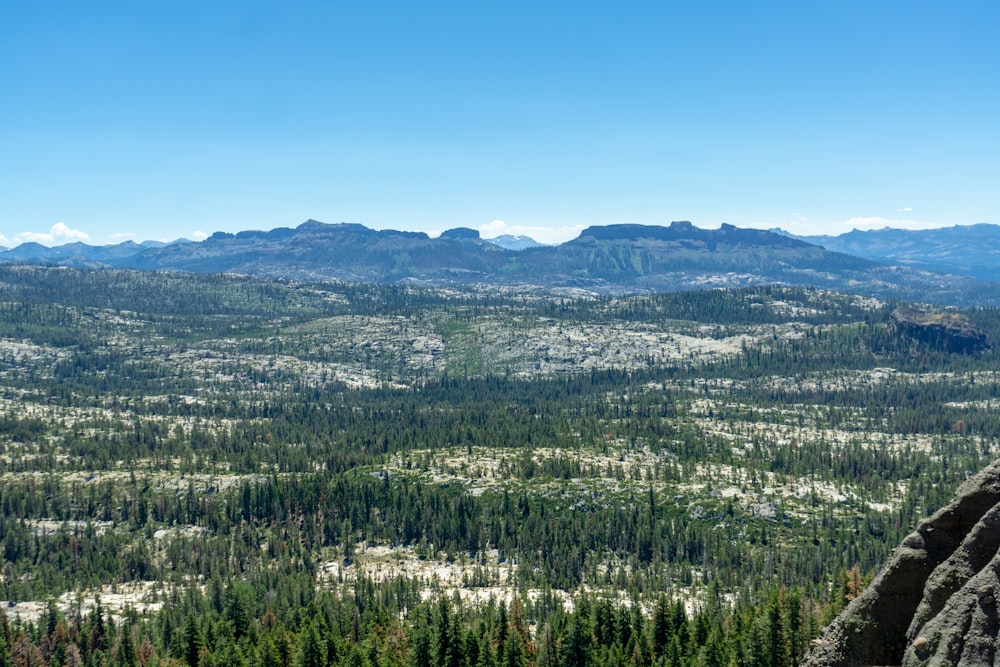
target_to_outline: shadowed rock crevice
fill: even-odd
[[[891,555],[870,586],[829,625],[802,664],[806,667],[855,667],[881,665],[968,665],[991,664],[996,651],[998,625],[996,601],[1000,591],[1000,534],[1000,462],[995,462],[960,487],[953,501],[920,524]]]
[[[908,633],[911,639],[915,638],[919,629],[943,610],[948,600],[964,586],[977,573],[989,564],[1000,548],[1000,506],[993,506],[973,528],[965,540],[946,561],[933,572],[926,582],[924,595],[913,618]]]

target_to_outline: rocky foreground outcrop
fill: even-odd
[[[802,667],[853,667],[883,665],[928,666],[957,665],[992,665],[998,656],[1000,577],[1000,460],[963,484],[951,503],[920,524],[891,555],[870,586],[836,618],[814,644]]]
[[[922,341],[934,348],[957,353],[972,353],[991,348],[991,344],[987,335],[982,331],[966,316],[956,312],[933,309],[926,310],[902,306],[892,311],[891,318],[898,330],[905,334]]]

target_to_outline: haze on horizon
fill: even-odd
[[[226,231],[294,226],[309,218],[432,233],[459,226],[477,228],[484,237],[522,233],[544,242],[568,241],[589,225],[691,221],[698,226],[780,227],[797,234],[832,234],[887,226],[913,228],[997,222],[995,189],[998,177],[1000,94],[994,85],[1000,5],[979,1],[946,6],[930,2],[717,4],[682,7],[637,2],[623,8],[591,3],[472,5],[447,3],[346,6],[342,3],[156,4],[114,3],[11,6],[0,29],[0,77],[7,102],[0,109],[0,245],[190,238]]]

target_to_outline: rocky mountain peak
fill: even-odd
[[[444,239],[461,240],[480,240],[480,235],[477,230],[460,227],[447,230],[441,233],[440,238]]]

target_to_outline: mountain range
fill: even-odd
[[[977,224],[924,230],[908,230],[889,228],[874,230],[856,230],[837,236],[824,235],[795,237],[824,247],[829,250],[845,253],[885,263],[909,266],[939,272],[973,276],[983,280],[1000,281],[1000,226],[991,224]]]
[[[456,227],[433,238],[424,233],[371,229],[358,224],[327,224],[310,219],[296,228],[281,227],[267,231],[217,232],[200,243],[183,240],[168,244],[128,242],[99,247],[76,243],[51,248],[31,243],[0,253],[0,261],[94,268],[121,268],[209,273],[229,272],[312,281],[343,280],[391,283],[536,285],[553,288],[580,288],[604,294],[736,286],[771,283],[814,286],[881,296],[950,304],[985,304],[1000,300],[996,287],[980,280],[993,275],[984,268],[976,275],[946,275],[937,271],[959,260],[957,235],[966,230],[979,235],[993,230],[1000,246],[1000,229],[990,225],[951,229],[950,254],[933,250],[945,246],[945,241],[910,242],[911,253],[891,267],[872,248],[893,249],[893,242],[869,243],[836,237],[794,237],[784,233],[724,225],[717,229],[702,229],[686,221],[665,226],[626,224],[588,227],[577,238],[554,247],[521,240],[496,243],[482,239],[476,230]],[[869,252],[841,252],[838,248],[853,250],[857,244]],[[943,265],[929,260],[936,255],[947,258]],[[985,260],[977,260],[968,266],[986,266]],[[989,243],[979,242],[977,249],[989,248]]]

